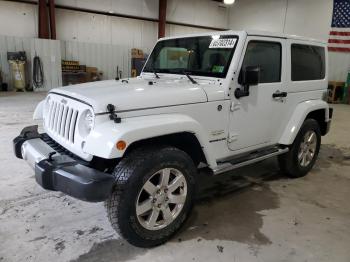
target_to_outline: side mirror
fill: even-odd
[[[235,91],[235,96],[237,99],[244,96],[249,96],[249,87],[254,85],[258,85],[259,84],[260,74],[260,67],[258,66],[247,66],[242,72],[242,79],[241,84],[243,85],[243,89],[237,88]]]
[[[253,85],[257,85],[259,84],[260,72],[260,67],[256,66],[247,66],[243,71],[243,77],[242,82],[243,86],[247,85],[249,86]]]

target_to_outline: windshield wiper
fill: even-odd
[[[156,70],[154,68],[153,72],[156,78],[159,79],[160,78],[159,75],[158,75]]]
[[[193,83],[191,84],[198,84],[198,82],[193,79],[185,70],[180,71]]]

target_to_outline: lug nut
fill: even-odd
[[[167,197],[166,196],[165,201],[169,201],[169,198]]]
[[[152,198],[152,203],[154,203],[158,200],[154,198],[153,200]]]
[[[161,204],[158,204],[158,208],[161,208]]]
[[[165,187],[164,192],[167,193],[168,191],[167,187],[166,189]]]

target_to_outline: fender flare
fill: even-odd
[[[153,115],[136,117],[124,118],[120,124],[117,124],[112,121],[108,120],[101,123],[96,126],[87,138],[83,151],[89,154],[108,159],[119,158],[123,156],[128,147],[133,143],[138,141],[161,136],[185,132],[194,134],[202,148],[205,157],[209,166],[213,169],[217,165],[216,160],[210,152],[211,151],[211,147],[208,136],[203,127],[194,119],[186,115],[178,114],[163,114],[159,115]],[[118,150],[115,145],[120,140],[126,141],[127,147],[123,150]]]
[[[278,143],[284,145],[288,145],[292,144],[308,114],[312,112],[320,109],[324,109],[325,111],[325,122],[329,122],[329,108],[328,104],[324,101],[320,100],[309,100],[298,104],[295,109]]]

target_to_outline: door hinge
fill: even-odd
[[[240,105],[242,105],[238,102],[236,102],[232,101],[230,107],[230,111],[233,112],[240,109]]]

